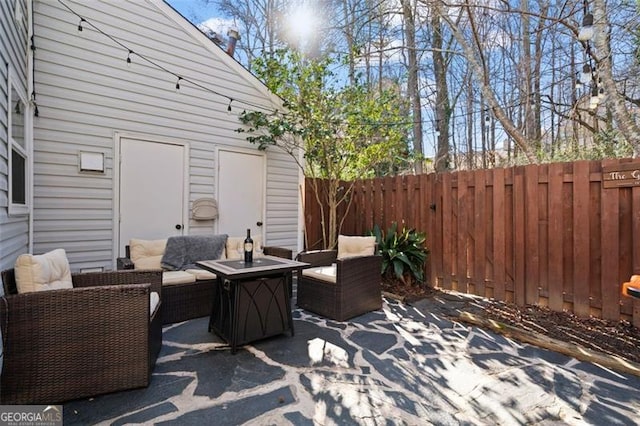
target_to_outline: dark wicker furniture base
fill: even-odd
[[[16,293],[14,270],[6,270],[1,273],[6,296],[0,302],[0,316],[4,345],[4,362],[1,377],[0,403],[5,404],[49,404],[111,392],[147,386],[162,343],[161,304],[150,319],[150,291],[161,293],[161,273],[133,271],[76,274],[72,276],[74,288],[21,294]]]
[[[329,282],[303,275],[298,277],[297,292],[297,305],[301,308],[328,318],[340,321],[344,321],[368,312],[381,309],[382,305],[381,272],[382,258],[376,255],[336,260],[336,251],[306,252],[298,255],[297,260],[309,263],[313,266],[328,266],[336,262],[336,283]]]
[[[198,280],[191,283],[163,285],[162,300],[162,324],[164,325],[179,322],[210,315],[212,310],[215,285],[216,281],[214,278],[210,280]],[[264,254],[290,259],[292,256],[292,250],[279,247],[264,247]],[[128,256],[129,254],[129,246],[126,246],[126,251],[127,257],[119,258],[117,262],[118,269],[127,270],[133,270],[134,265]]]
[[[168,324],[185,321],[209,315],[211,311],[216,282],[215,278],[210,280],[199,280],[192,283],[163,285],[163,303],[162,320],[163,324]]]

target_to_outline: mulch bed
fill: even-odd
[[[500,332],[500,329],[507,330],[504,334],[517,335],[517,330],[522,330],[524,334],[545,336],[563,343],[567,347],[573,345],[613,357],[619,357],[632,362],[640,364],[640,330],[627,321],[610,321],[597,318],[582,318],[567,312],[554,312],[544,307],[534,306],[518,306],[514,304],[479,298],[470,298],[461,310],[471,314],[464,316],[476,325],[488,327]],[[407,303],[426,298],[432,298],[447,293],[423,284],[405,284],[396,280],[384,279],[383,284],[383,291],[393,294]],[[454,319],[465,319],[458,316]]]

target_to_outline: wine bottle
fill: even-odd
[[[252,263],[253,259],[253,240],[250,235],[250,229],[247,229],[247,235],[244,241],[244,262],[247,263]]]

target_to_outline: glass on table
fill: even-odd
[[[244,261],[244,244],[241,242],[237,244],[236,250],[239,256],[239,260]]]
[[[257,257],[257,259],[254,258],[254,262],[257,263],[261,263],[260,257],[262,256],[264,249],[261,243],[262,242],[254,242],[254,253]]]

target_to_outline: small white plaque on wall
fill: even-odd
[[[104,173],[104,153],[96,152],[92,152],[80,151],[80,172],[97,172]]]

